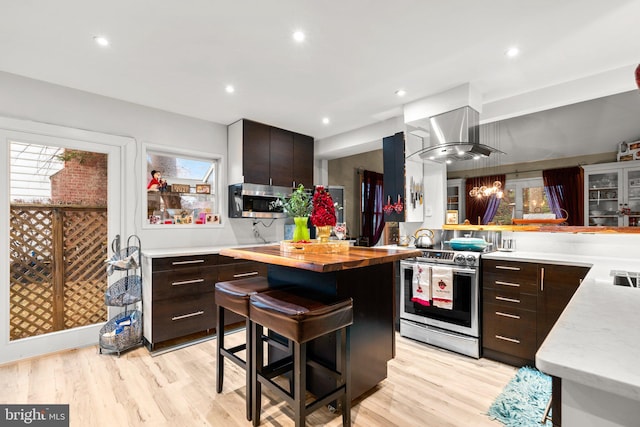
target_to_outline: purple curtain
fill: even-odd
[[[374,246],[380,238],[383,232],[385,224],[383,210],[383,174],[365,170],[363,174],[361,189],[362,199],[361,203],[362,207],[362,230],[361,235],[368,240],[368,246]]]
[[[482,219],[483,224],[487,224],[492,221],[497,211],[501,201],[501,199],[496,197],[495,195],[491,195],[488,201],[486,210]]]
[[[577,226],[584,225],[584,179],[582,167],[576,166],[575,167],[552,169],[543,171],[544,188],[549,204],[551,211],[555,214],[557,218],[563,218],[565,214],[562,210],[563,208],[568,216],[567,224]]]

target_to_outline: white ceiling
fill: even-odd
[[[404,104],[469,82],[481,92],[485,104],[505,115],[515,96],[552,87],[554,105],[624,91],[636,88],[632,71],[623,83],[602,78],[590,86],[566,84],[621,70],[633,70],[640,59],[640,0],[547,0],[445,0],[271,0],[193,0],[185,1],[153,0],[56,0],[0,0],[0,70],[227,125],[241,118],[248,118],[314,136],[318,140],[400,115]],[[91,37],[104,34],[112,42],[108,48],[97,48]],[[306,31],[306,42],[297,45],[290,36],[296,28]],[[523,52],[516,60],[505,57],[505,49],[516,44]],[[237,91],[230,96],[223,90],[227,84],[233,84]],[[401,99],[393,93],[401,87],[408,93]],[[332,119],[328,126],[320,121],[325,115]],[[495,108],[504,99],[504,108]]]

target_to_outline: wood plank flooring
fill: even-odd
[[[215,393],[215,339],[153,357],[142,347],[120,355],[99,354],[96,346],[49,355],[0,366],[0,402],[15,404],[70,404],[70,426],[79,426],[251,426],[244,414],[245,383],[243,371],[230,362],[225,365],[225,382],[222,394]],[[406,426],[502,426],[499,422],[490,420],[485,414],[491,403],[516,372],[516,368],[485,359],[476,360],[422,344],[397,335],[397,357],[388,364],[388,377],[352,407],[353,426],[373,427]],[[263,398],[262,426],[293,427],[290,408],[267,393]],[[308,426],[341,426],[341,417],[324,407],[307,418]],[[244,339],[244,332],[227,335],[229,344]]]

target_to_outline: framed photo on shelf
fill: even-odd
[[[447,210],[446,215],[446,224],[458,224],[458,210]]]
[[[172,183],[171,188],[173,192],[184,193],[189,193],[190,191],[190,186],[187,184],[173,184]]]
[[[211,186],[208,184],[196,184],[196,188],[195,190],[197,194],[210,194],[211,190]]]

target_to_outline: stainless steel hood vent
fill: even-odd
[[[411,154],[407,158],[421,157],[421,159],[439,162],[468,160],[486,157],[493,153],[505,154],[497,149],[479,142],[479,113],[468,105],[461,108],[418,121],[407,123],[407,132],[422,139],[426,146]]]

